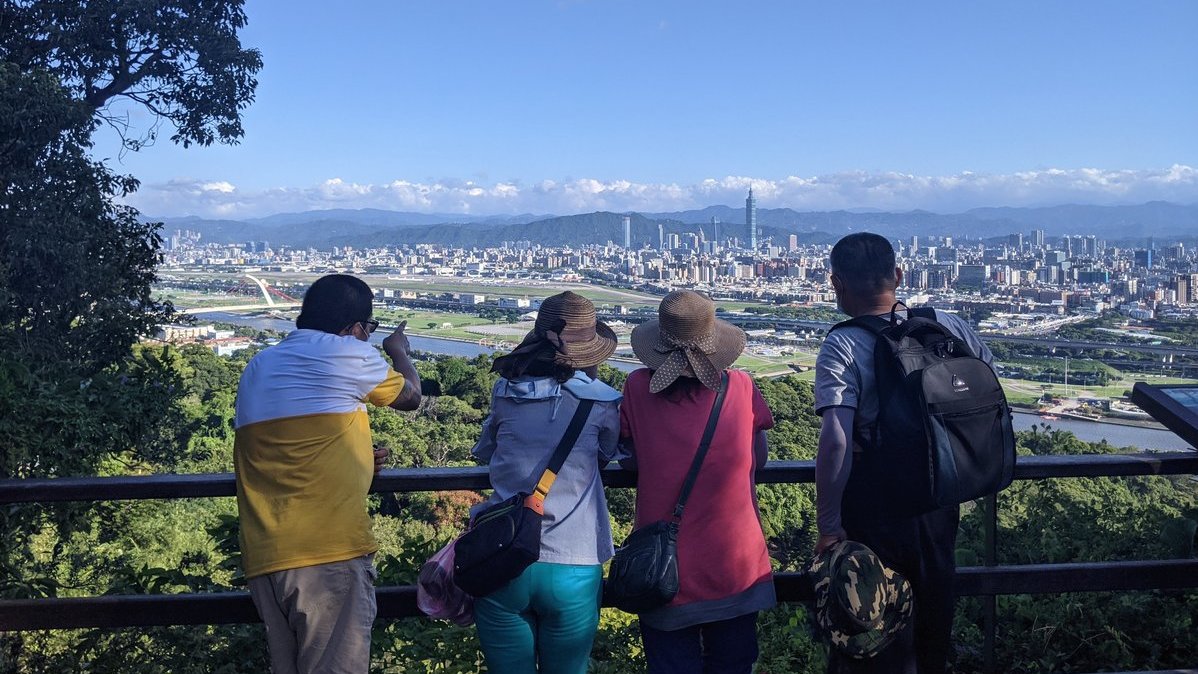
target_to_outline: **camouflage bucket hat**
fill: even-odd
[[[885,648],[910,622],[913,605],[911,586],[903,576],[885,566],[873,551],[864,545],[851,541],[841,541],[816,556],[808,570],[816,595],[816,622],[831,646],[849,657],[860,659],[873,657]]]

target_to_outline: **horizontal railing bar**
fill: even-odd
[[[1123,591],[1194,588],[1198,586],[1198,559],[1167,560],[1011,565],[988,567],[966,567],[958,569],[953,587],[960,596],[978,596],[1024,594],[1055,594],[1077,592]]]
[[[1198,669],[1171,669],[1169,670],[1155,670],[1131,672],[1118,672],[1112,674],[1198,674]]]
[[[1015,479],[1034,479],[1080,477],[1101,477],[1198,474],[1198,450],[1177,452],[1147,452],[1131,454],[1091,454],[1036,456],[1022,456],[1017,458],[1015,469]]]
[[[247,592],[223,592],[204,594],[138,595],[10,600],[0,601],[0,631],[22,631],[26,630],[232,624],[260,622]],[[1189,588],[1198,587],[1198,560],[1175,560],[1054,564],[962,568],[957,571],[955,587],[959,596],[1021,594],[1056,594],[1070,592],[1112,591]],[[414,586],[376,587],[379,619],[419,617]],[[799,573],[780,573],[773,576],[778,598],[787,602],[812,600],[812,588],[806,577]]]
[[[235,494],[233,473],[163,474],[132,476],[0,480],[0,504],[33,502],[98,501],[213,497],[229,497]],[[1015,469],[1015,479],[1034,479],[1075,477],[1198,474],[1198,452],[1169,452],[1164,453],[1056,455],[1018,457]],[[403,492],[488,489],[489,485],[486,466],[388,469],[377,475],[370,489],[374,492]],[[771,461],[756,472],[759,484],[793,483],[810,483],[814,481],[814,461]],[[614,487],[635,487],[635,473],[613,466],[602,471],[604,483]]]

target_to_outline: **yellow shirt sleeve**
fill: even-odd
[[[388,406],[398,398],[405,385],[405,378],[392,368],[388,368],[387,374],[383,381],[376,386],[366,395],[365,400],[376,406]]]

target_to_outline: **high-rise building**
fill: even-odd
[[[1033,236],[1033,246],[1040,248],[1044,247],[1045,234],[1044,230],[1035,230],[1032,232]]]
[[[749,249],[755,252],[757,248],[757,230],[756,207],[756,201],[750,185],[748,196],[746,200],[746,224],[748,229],[749,241]]]
[[[1175,287],[1178,304],[1190,304],[1198,301],[1198,274],[1178,274],[1175,280]]]
[[[983,287],[989,279],[990,273],[990,269],[989,265],[979,264],[965,264],[959,266],[956,283],[957,287],[978,289]]]
[[[664,226],[662,223],[658,223],[658,249],[661,250],[665,248]]]
[[[788,240],[788,251],[796,251],[798,248],[798,238],[796,234],[790,234]]]
[[[919,238],[917,235],[911,237],[911,248],[910,255],[913,257],[918,255],[919,247]]]
[[[1153,251],[1152,247],[1147,249],[1138,250],[1133,253],[1133,258],[1134,264],[1138,267],[1150,270],[1153,269]]]
[[[720,221],[718,217],[712,217],[711,222],[713,229],[713,240],[717,245],[721,241],[720,236]]]
[[[629,215],[624,215],[623,220],[624,250],[627,250],[631,248],[631,219]]]

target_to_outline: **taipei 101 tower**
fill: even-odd
[[[748,196],[746,200],[746,224],[748,228],[749,240],[749,248],[755,253],[757,249],[757,230],[756,207],[756,201],[753,195],[752,188],[750,185]]]

